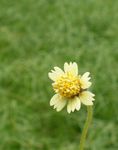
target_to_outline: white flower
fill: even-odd
[[[67,111],[68,113],[73,112],[76,110],[78,110],[81,108],[81,104],[88,105],[93,105],[94,98],[93,98],[95,95],[89,91],[87,90],[91,85],[92,83],[88,80],[90,80],[90,76],[89,78],[90,73],[88,72],[84,73],[81,77],[81,75],[78,75],[78,68],[77,63],[73,62],[75,63],[69,62],[71,63],[65,63],[64,66],[64,71],[58,67],[54,67],[54,70],[53,70],[48,74],[50,79],[54,81],[52,84],[54,90],[56,94],[51,98],[50,102],[50,106],[54,106],[54,109],[58,110],[56,111],[61,111],[67,103]]]

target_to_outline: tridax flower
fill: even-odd
[[[58,111],[62,110],[67,103],[67,112],[70,113],[71,111],[74,112],[74,110],[79,110],[81,106],[81,102],[82,103],[85,105],[93,105],[94,98],[93,98],[95,95],[89,91],[87,90],[91,85],[92,83],[88,80],[90,80],[89,74],[91,73],[87,72],[85,73],[81,76],[82,75],[78,75],[78,68],[77,63],[73,62],[75,63],[69,62],[71,63],[65,63],[64,66],[64,71],[58,67],[54,67],[54,70],[50,70],[52,71],[48,74],[50,79],[51,79],[55,82],[53,83],[52,84],[53,88],[56,93],[52,98],[50,102],[50,105],[55,107],[53,108],[56,109]]]

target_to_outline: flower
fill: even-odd
[[[54,70],[51,70],[48,75],[50,79],[54,81],[52,84],[54,90],[56,94],[51,98],[50,102],[50,106],[54,106],[54,109],[58,110],[56,111],[61,111],[67,103],[67,111],[68,113],[73,112],[76,110],[78,110],[81,108],[81,104],[88,105],[93,105],[94,97],[95,95],[89,91],[87,90],[91,85],[92,83],[88,80],[90,80],[90,76],[89,78],[90,73],[88,72],[84,73],[81,77],[81,75],[78,75],[78,68],[77,63],[73,62],[67,63],[67,61],[64,65],[64,71],[58,67],[54,67]]]

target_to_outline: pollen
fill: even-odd
[[[80,89],[80,80],[78,76],[74,76],[74,75],[68,72],[69,73],[66,73],[60,77],[53,83],[53,87],[56,93],[58,93],[62,96],[68,98],[72,98],[78,95],[79,95],[81,87]]]

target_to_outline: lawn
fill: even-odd
[[[118,150],[118,65],[118,1],[104,0],[72,0],[18,0],[1,0],[0,3],[0,150],[77,150],[78,149],[81,132],[86,118],[86,107],[82,105],[82,109],[78,112],[74,112],[69,115],[65,109],[59,113],[52,109],[49,105],[50,99],[54,93],[51,86],[51,82],[48,78],[48,72],[55,66],[63,67],[64,62],[76,61],[79,66],[79,72],[82,74],[87,71],[91,72],[93,85],[91,89],[96,95],[96,99],[94,107],[94,119],[87,138],[86,146],[86,150]]]

